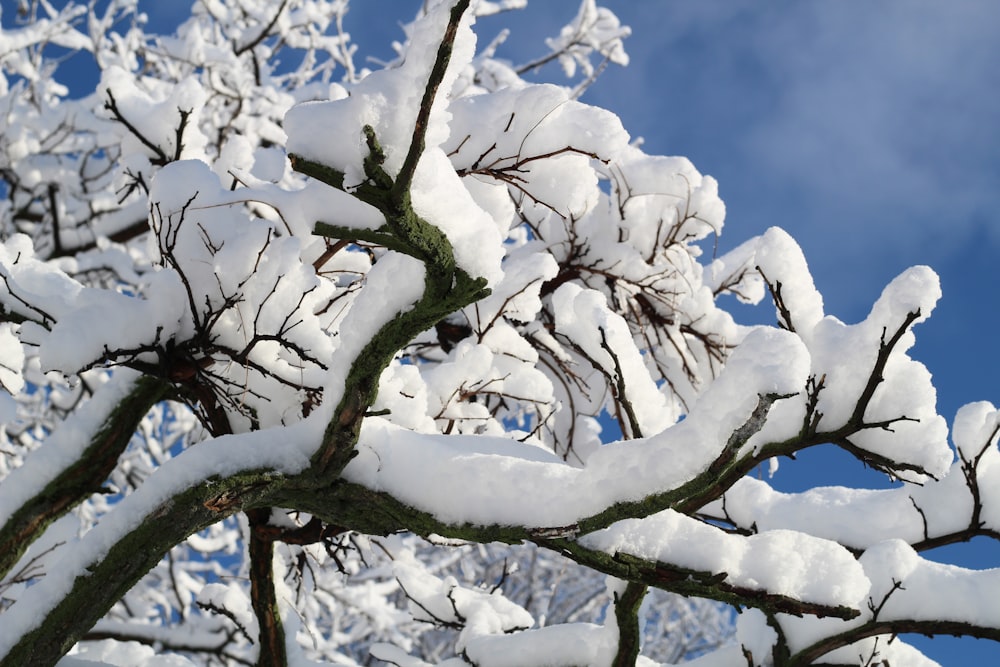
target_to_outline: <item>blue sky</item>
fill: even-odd
[[[633,62],[626,68],[611,67],[583,99],[615,111],[633,136],[643,136],[647,153],[687,155],[701,171],[716,176],[729,213],[719,247],[722,252],[776,224],[788,230],[802,245],[830,314],[851,322],[862,318],[885,284],[909,265],[928,264],[940,274],[945,295],[930,321],[920,326],[912,355],[924,362],[935,377],[941,413],[950,421],[959,406],[975,399],[1000,404],[1000,357],[995,350],[1000,312],[1000,124],[1000,1],[977,0],[603,0],[634,32],[625,44]],[[527,10],[482,20],[478,31],[485,42],[502,27],[514,25],[514,34],[498,55],[523,62],[543,53],[542,38],[554,35],[575,13],[579,0],[532,0]],[[355,0],[346,23],[365,55],[390,57],[389,40],[402,38],[397,21],[411,16],[417,3],[398,0]],[[879,485],[883,479],[828,453],[815,452],[782,466],[774,483],[780,488],[800,488],[803,482]],[[1000,645],[988,641],[908,638],[943,665],[987,664],[1000,659]],[[969,566],[986,567],[1000,563],[1000,546],[979,544],[947,553]],[[157,26],[176,17],[188,1],[139,3]],[[771,316],[766,307],[739,317],[762,322]],[[0,0],[6,17],[14,14],[16,0]],[[555,68],[545,75],[554,79],[561,75]]]

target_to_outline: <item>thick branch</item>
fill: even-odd
[[[383,229],[376,230],[341,226],[318,221],[314,226],[314,234],[322,237],[353,241],[362,241],[400,252],[411,256],[415,256],[410,247],[400,241],[388,231]]]
[[[76,459],[47,483],[43,489],[13,512],[0,530],[0,576],[4,575],[14,566],[30,544],[41,535],[50,524],[91,495],[99,490],[117,463],[121,453],[127,446],[138,424],[152,406],[164,398],[168,390],[168,384],[154,378],[144,377],[136,381],[130,393],[101,420],[101,427],[91,436],[89,446],[81,450]],[[13,488],[19,472],[15,471],[5,482],[8,488]],[[46,445],[44,441],[36,455],[44,455]]]
[[[764,443],[757,447],[754,455],[745,457],[719,469],[715,479],[707,479],[708,484],[691,484],[692,494],[682,502],[672,508],[684,514],[692,514],[719,497],[739,479],[769,457],[792,456],[797,452],[820,444],[834,443],[866,464],[885,471],[912,470],[926,475],[921,467],[895,461],[855,446],[850,439],[856,433],[869,429],[887,429],[897,421],[913,421],[906,416],[875,422],[866,422],[864,416],[877,388],[884,381],[883,372],[893,351],[903,335],[919,316],[919,311],[909,313],[887,341],[883,336],[876,359],[865,386],[857,400],[852,414],[845,423],[823,432],[816,429],[823,415],[815,411],[816,394],[825,387],[825,378],[820,378],[819,385],[813,377],[807,381],[806,418],[799,434],[785,441]],[[763,426],[764,412],[757,430]]]
[[[158,562],[168,550],[195,532],[211,525],[246,507],[268,506],[268,495],[288,480],[268,471],[247,471],[221,480],[203,479],[174,495],[143,517],[138,517],[133,528],[119,539],[97,560],[76,576],[72,589],[58,600],[37,601],[43,604],[51,602],[53,606],[39,611],[40,619],[34,629],[23,634],[9,652],[0,659],[0,667],[22,667],[26,665],[53,665],[145,574]]]
[[[345,187],[343,172],[318,162],[313,161],[296,154],[288,154],[290,164],[294,170],[344,192],[349,192]],[[364,182],[352,188],[349,193],[361,201],[384,211],[388,205],[388,193],[384,190],[371,183]]]
[[[345,384],[343,397],[327,430],[323,445],[312,460],[319,475],[329,478],[337,476],[353,456],[353,449],[358,437],[362,420],[375,398],[380,374],[397,352],[418,334],[430,328],[451,312],[485,297],[489,293],[482,279],[471,279],[462,271],[458,271],[456,284],[443,291],[439,282],[436,286],[428,270],[424,295],[411,310],[398,315],[382,327],[365,346],[353,363]]]
[[[275,495],[274,504],[308,512],[326,521],[361,533],[384,535],[406,530],[425,537],[432,535],[478,543],[499,542],[513,544],[528,541],[553,550],[583,565],[620,579],[685,595],[712,599],[735,605],[760,608],[769,612],[852,618],[859,614],[857,609],[806,602],[756,589],[741,588],[725,582],[725,574],[695,571],[670,564],[623,554],[612,555],[587,549],[574,540],[575,526],[564,529],[532,529],[521,526],[499,525],[446,524],[428,513],[406,505],[385,492],[373,491],[362,486],[340,481],[323,492],[286,485]]]
[[[677,488],[636,501],[619,503],[579,522],[580,533],[585,533],[604,528],[617,520],[647,516],[670,507],[682,513],[690,513],[700,508],[710,500],[720,495],[737,479],[745,474],[744,468],[752,469],[753,465],[747,466],[747,461],[754,458],[749,455],[738,460],[737,455],[747,441],[763,427],[771,407],[776,401],[788,397],[777,395],[766,395],[758,397],[758,402],[751,414],[743,424],[731,434],[722,452],[705,470],[688,482]]]

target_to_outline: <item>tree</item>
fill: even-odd
[[[0,665],[23,665],[68,664],[307,664],[307,659],[352,664],[608,665],[671,663],[707,651],[704,664],[928,664],[895,635],[911,631],[1000,639],[1000,612],[989,596],[997,575],[931,562],[920,552],[978,536],[995,537],[998,412],[985,402],[960,410],[949,437],[926,369],[906,354],[941,292],[932,270],[916,266],[889,284],[865,321],[851,326],[825,314],[799,248],[778,228],[708,262],[701,245],[722,231],[724,209],[714,181],[683,158],[650,156],[633,144],[615,116],[576,99],[607,63],[627,63],[618,19],[588,0],[543,57],[518,67],[496,56],[504,35],[476,51],[473,19],[522,4],[450,0],[422,8],[394,62],[375,72],[358,71],[342,21],[347,4],[325,0],[198,4],[172,37],[146,35],[134,1],[114,0],[99,7],[21,3],[29,21],[0,35],[5,116],[0,168],[6,191],[0,259],[4,455],[0,460]],[[750,472],[818,444],[836,446],[899,482],[883,492],[836,487],[782,495]],[[54,75],[59,49],[88,51],[103,74],[94,95],[71,100]],[[722,307],[728,297],[775,303],[776,326],[740,327]],[[560,60],[575,86],[528,84],[522,75],[550,60]],[[738,609],[735,642],[718,641],[727,614],[710,600]],[[601,445],[602,414],[617,424],[621,439]]]

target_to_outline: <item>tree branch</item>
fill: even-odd
[[[528,541],[553,550],[585,566],[623,580],[689,596],[707,598],[739,606],[757,607],[769,612],[849,618],[857,617],[858,609],[807,602],[757,589],[749,589],[726,583],[724,573],[701,572],[671,564],[620,553],[613,555],[588,549],[575,540],[576,526],[563,529],[537,529],[508,525],[448,524],[421,510],[408,506],[387,493],[372,490],[341,480],[321,494],[289,483],[277,491],[273,500],[275,505],[300,509],[331,523],[368,535],[386,535],[406,530],[425,537],[433,535],[476,543],[500,542],[512,544]]]
[[[629,581],[620,596],[616,591],[614,598],[615,615],[618,627],[619,639],[616,654],[611,667],[634,667],[640,651],[641,635],[641,629],[639,619],[639,610],[647,591],[647,586]]]
[[[965,636],[1000,641],[1000,629],[976,625],[972,623],[953,621],[900,619],[888,621],[871,621],[839,634],[826,637],[792,655],[782,667],[806,667],[814,664],[827,653],[865,638],[882,635],[895,635],[907,633],[915,633],[929,636],[938,635]]]
[[[484,279],[472,277],[456,266],[451,243],[440,229],[419,217],[414,211],[410,202],[409,189],[416,164],[424,148],[424,135],[434,99],[446,69],[459,22],[470,0],[459,0],[452,10],[447,28],[425,89],[408,153],[401,171],[395,182],[380,168],[385,156],[370,125],[364,128],[369,150],[365,163],[365,170],[370,182],[359,197],[378,207],[386,217],[387,228],[410,255],[423,261],[426,267],[424,292],[412,309],[395,317],[377,332],[354,361],[348,374],[342,398],[328,427],[322,445],[313,457],[313,466],[317,475],[328,478],[336,477],[353,456],[362,420],[374,400],[380,374],[396,353],[418,334],[432,327],[448,314],[484,297],[489,293]],[[343,187],[343,176],[334,169],[296,158],[292,165],[299,169],[305,169],[332,185]]]
[[[170,387],[166,383],[154,378],[144,377],[133,381],[133,389],[99,421],[100,427],[90,438],[90,444],[81,450],[75,460],[53,476],[40,492],[19,504],[0,529],[0,577],[7,573],[17,562],[31,543],[40,536],[49,525],[92,494],[98,491],[118,462],[119,456],[127,446],[137,426],[150,408],[165,397]],[[17,488],[17,477],[27,472],[23,467],[12,472],[0,489],[0,499],[3,490]],[[39,451],[28,457],[44,455],[46,446],[44,441]],[[67,422],[63,428],[71,428]]]
[[[409,197],[409,190],[416,167],[425,147],[425,138],[434,101],[449,64],[459,23],[470,4],[470,0],[459,0],[453,7],[428,80],[425,88],[416,120],[412,139],[406,156],[398,174],[392,191],[393,199],[401,204]]]
[[[273,541],[269,536],[266,528],[272,509],[266,507],[247,510],[249,529],[248,547],[251,601],[259,625],[259,650],[257,667],[286,667],[287,663],[285,636],[274,586],[273,555]]]
[[[224,478],[210,477],[193,480],[190,486],[172,495],[150,512],[129,523],[134,526],[108,547],[104,554],[75,577],[71,591],[57,599],[36,599],[37,625],[19,636],[16,643],[0,660],[0,667],[22,667],[26,665],[54,665],[108,610],[119,599],[174,546],[193,533],[208,527],[242,509],[269,505],[268,497],[288,479],[268,470],[248,470]],[[120,504],[116,511],[126,510]]]
[[[106,92],[108,98],[103,107],[111,112],[115,119],[127,128],[131,134],[137,138],[141,143],[152,151],[156,156],[151,162],[154,164],[161,166],[166,164],[170,161],[163,149],[151,141],[128,120],[124,116],[119,109],[111,89],[107,87]]]

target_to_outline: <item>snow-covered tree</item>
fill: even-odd
[[[916,266],[889,284],[864,321],[850,326],[826,314],[796,242],[776,228],[720,257],[705,257],[705,245],[722,232],[724,209],[714,181],[683,158],[646,155],[612,113],[578,101],[608,63],[627,64],[625,26],[590,0],[543,54],[517,63],[501,56],[507,33],[476,47],[475,17],[522,7],[518,0],[423,2],[393,60],[374,72],[356,67],[342,0],[199,0],[172,36],[149,34],[135,0],[58,4],[23,0],[0,31],[0,238],[0,479],[0,665],[364,664],[589,665],[672,664],[697,656],[698,665],[931,665],[896,635],[914,632],[1000,639],[999,570],[974,571],[926,560],[920,552],[980,536],[1000,538],[1000,412],[984,402],[962,408],[948,433],[926,368],[906,354],[941,293],[933,271]],[[785,495],[749,472],[816,445],[836,446],[897,481],[883,491],[831,486]],[[87,52],[102,74],[94,93],[74,98],[58,76],[64,56]],[[740,326],[723,307],[730,297],[775,303],[776,326]],[[528,83],[524,77],[551,60],[562,63],[568,85]]]

